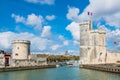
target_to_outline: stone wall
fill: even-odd
[[[34,66],[47,65],[47,56],[46,56],[39,54],[33,54],[29,55],[29,58],[27,59],[12,59],[11,63],[12,61],[11,66],[15,67],[26,66]]]
[[[22,66],[20,67],[25,66],[36,66],[37,64],[35,60],[12,60],[12,62],[11,66],[14,67],[19,67]]]
[[[106,63],[117,63],[118,60],[120,63],[120,52],[118,51],[109,51],[111,50],[107,51],[107,58]]]

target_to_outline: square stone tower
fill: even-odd
[[[87,64],[88,60],[88,54],[89,56],[88,52],[89,53],[88,49],[90,41],[89,43],[90,30],[92,29],[91,21],[87,21],[85,22],[80,23],[80,64]]]
[[[90,20],[88,21],[87,21],[80,23],[80,64],[98,64],[103,63],[101,64],[105,63],[106,57],[106,43],[105,36],[106,32],[102,30],[92,30],[92,21]]]

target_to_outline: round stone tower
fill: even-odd
[[[30,53],[30,41],[26,40],[14,40],[12,43],[12,47],[13,45],[12,50],[12,59],[28,59],[28,57]]]

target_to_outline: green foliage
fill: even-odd
[[[79,56],[64,56],[56,55],[58,56],[52,55],[48,57],[47,60],[48,61],[64,61],[75,60],[79,60]]]

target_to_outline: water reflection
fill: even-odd
[[[33,70],[20,71],[8,72],[0,72],[0,80],[120,80],[120,74],[109,73],[105,72],[98,71],[85,69],[79,69],[79,67],[71,67],[65,66],[67,67],[62,67],[49,69],[45,69]]]
[[[80,76],[84,76],[83,79],[84,80],[120,80],[120,74],[111,73],[99,71],[92,70],[84,69],[80,69]]]

